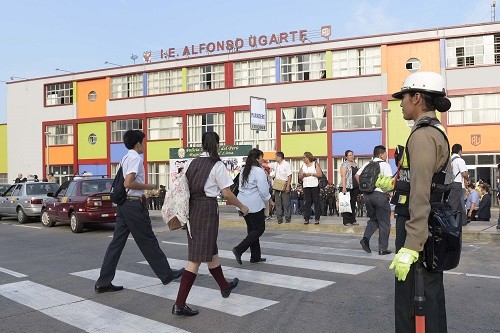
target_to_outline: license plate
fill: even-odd
[[[109,217],[109,214],[102,214],[101,217]]]
[[[102,196],[102,200],[110,200],[110,196]]]

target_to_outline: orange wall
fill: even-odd
[[[439,40],[435,41],[410,43],[406,44],[388,45],[385,51],[386,55],[385,60],[383,57],[382,72],[384,72],[385,65],[387,70],[388,84],[388,92],[391,94],[400,90],[404,81],[409,74],[411,74],[406,68],[406,62],[411,58],[416,58],[420,60],[420,71],[427,71],[440,72],[440,51]]]
[[[103,78],[101,79],[77,82],[77,89],[78,93],[77,100],[77,110],[78,118],[102,117],[106,115],[106,102],[109,98],[109,78]],[[90,91],[95,91],[97,95],[97,99],[93,102],[88,101],[88,95]]]
[[[71,144],[71,146],[55,146],[49,147],[49,153],[45,157],[49,159],[47,164],[52,165],[73,165],[74,161],[74,148]]]
[[[471,126],[449,127],[447,129],[448,138],[451,146],[456,143],[462,144],[464,154],[473,153],[495,153],[500,152],[500,146],[498,143],[498,134],[500,131],[500,125],[482,125],[480,126]]]

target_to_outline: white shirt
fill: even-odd
[[[450,158],[450,160],[453,159],[452,163],[451,161],[453,175],[455,176],[454,181],[454,182],[458,182],[461,183],[463,188],[465,188],[465,186],[463,180],[462,172],[467,171],[468,171],[465,161],[459,156],[461,155],[454,153]]]
[[[256,166],[252,166],[250,173],[249,173],[247,182],[244,186],[242,185],[243,179],[243,169],[240,173],[239,193],[237,197],[244,205],[248,207],[250,213],[254,213],[258,212],[266,207],[265,202],[271,198],[269,184],[267,180],[267,175],[263,168]]]
[[[281,163],[275,162],[273,162],[269,163],[269,168],[273,171],[275,175],[275,179],[286,180],[288,180],[288,176],[292,175],[292,172],[290,164],[286,161],[284,159]]]
[[[303,188],[307,188],[316,187],[319,185],[319,181],[317,177],[313,176],[305,176],[307,177],[303,177],[302,182],[303,180]],[[316,174],[316,163],[314,162],[309,166],[303,164],[301,168],[304,174],[310,173],[315,174]]]
[[[373,158],[372,161],[377,162],[381,162],[379,163],[380,169],[380,174],[387,176],[392,177],[393,175],[392,169],[389,163],[386,162],[379,158]],[[370,162],[366,162],[356,173],[356,175],[360,176],[363,170]],[[376,191],[384,193],[384,191],[377,187],[374,191]]]
[[[144,185],[145,181],[145,173],[143,161],[142,157],[133,149],[128,151],[128,153],[123,157],[121,162],[124,179],[128,174],[135,173],[136,175],[135,181]],[[127,189],[127,196],[136,196],[140,197],[140,196],[144,195],[144,190]]]
[[[233,183],[233,181],[227,172],[226,167],[222,161],[217,161],[214,166],[210,172],[209,176],[204,186],[205,195],[208,197],[217,197],[220,193],[222,189],[230,187]],[[204,158],[209,158],[209,154],[207,152],[203,152],[200,156]],[[187,163],[185,169],[186,173],[192,160]]]

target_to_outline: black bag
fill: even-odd
[[[370,161],[364,168],[359,177],[359,188],[361,192],[365,193],[369,193],[373,192],[376,188],[376,182],[380,173],[380,161]]]
[[[327,186],[328,185],[328,181],[326,176],[322,170],[321,173],[322,171],[322,176],[318,179],[319,185],[318,183],[319,187],[319,188],[323,188]],[[321,167],[320,168],[321,170]]]
[[[127,197],[127,191],[124,185],[124,179],[122,167],[121,165],[113,181],[110,193],[110,197],[112,202],[118,205],[120,205],[124,203]]]
[[[238,195],[239,191],[239,179],[241,172],[233,179],[233,183],[230,187],[231,192],[236,196]]]
[[[462,230],[461,217],[462,213],[455,210],[447,204],[438,203],[432,204],[428,222],[429,236],[424,246],[423,255],[423,266],[430,272],[440,272],[453,269],[458,266],[460,260],[461,250],[461,240]]]

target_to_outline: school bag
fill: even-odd
[[[239,191],[239,187],[240,171],[233,180],[233,184],[229,186],[232,193],[236,196],[238,195]]]
[[[187,225],[189,235],[191,236],[191,231],[189,223],[189,203],[190,193],[188,181],[186,174],[183,172],[174,172],[170,174],[170,186],[166,193],[164,203],[162,207],[161,213],[163,220],[167,225],[170,230],[174,230],[179,229]]]
[[[376,184],[378,177],[380,173],[380,161],[370,161],[364,168],[359,177],[359,188],[361,192],[366,193],[372,193],[376,188]]]
[[[121,163],[117,173],[113,181],[112,186],[110,191],[110,195],[111,201],[115,204],[119,205],[123,204],[126,200],[127,196],[127,192],[128,192],[124,185],[124,180],[122,164],[124,163]]]

